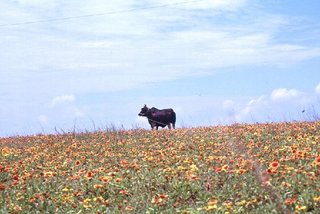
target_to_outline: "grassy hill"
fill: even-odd
[[[224,126],[154,131],[137,130],[55,135],[45,135],[28,137],[0,138],[0,213],[148,213],[287,213],[298,212],[320,213],[320,122],[309,123],[286,123]]]

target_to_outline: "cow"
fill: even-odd
[[[138,115],[147,117],[152,130],[153,130],[155,127],[157,131],[159,126],[163,128],[167,125],[170,130],[171,128],[171,124],[174,130],[175,129],[176,115],[176,113],[171,108],[167,109],[164,109],[160,110],[154,107],[150,108],[148,108],[145,104],[144,107],[143,107]]]

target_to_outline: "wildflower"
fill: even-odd
[[[85,178],[89,180],[91,180],[93,178],[94,174],[94,173],[90,171],[86,173]]]
[[[19,213],[23,210],[22,209],[19,205],[16,205],[12,204],[13,209],[14,213]]]
[[[2,183],[0,181],[0,191],[4,191],[6,188],[6,186]]]
[[[316,197],[315,197],[312,199],[316,202],[320,202],[320,196]]]
[[[103,197],[101,196],[100,196],[93,198],[93,201],[96,202],[98,201],[99,202],[104,202],[105,201]]]
[[[124,159],[123,159],[120,161],[120,165],[124,168],[128,168],[128,161]]]
[[[199,179],[197,175],[192,173],[187,173],[186,175],[186,179],[191,181],[195,181]]]
[[[115,181],[117,183],[121,183],[123,179],[121,178],[116,178]]]
[[[151,203],[155,204],[160,205],[166,202],[166,201],[169,196],[165,194],[158,194],[158,195],[152,198]]]
[[[84,199],[82,203],[84,208],[91,208],[92,206],[90,203],[92,200],[88,198],[86,199]]]
[[[234,203],[230,201],[226,201],[222,204],[228,208],[231,208],[233,204]]]
[[[284,201],[285,206],[286,205],[289,205],[294,204],[297,200],[297,198],[295,197],[291,198],[289,198]]]
[[[316,166],[319,166],[320,164],[320,156],[319,156],[315,158],[315,162],[314,160]]]
[[[243,200],[236,203],[237,206],[242,206],[246,205],[247,201],[246,203],[246,200]]]
[[[190,171],[194,172],[198,171],[198,169],[196,165],[195,164],[191,164],[193,165],[190,165]]]
[[[291,187],[292,185],[291,184],[286,182],[282,182],[281,185],[284,187]]]
[[[168,195],[164,194],[159,194],[158,196],[161,198],[165,199],[169,197]]]
[[[51,171],[45,171],[43,174],[44,177],[51,177],[55,176],[55,173]]]
[[[16,174],[12,176],[12,179],[16,181],[19,181],[19,175]]]
[[[103,185],[101,184],[96,184],[93,186],[96,190],[97,189],[103,188]]]
[[[216,205],[218,202],[218,200],[214,198],[212,199],[210,199],[207,204],[208,204],[208,206]]]
[[[270,168],[275,169],[275,170],[279,168],[280,164],[278,163],[280,162],[274,161],[270,163],[269,166]]]
[[[104,183],[108,183],[111,179],[111,177],[107,176],[102,176],[98,179]]]
[[[219,167],[217,167],[213,170],[217,173],[219,173],[223,170]]]
[[[125,209],[127,211],[133,211],[134,209],[134,207],[133,207],[129,205],[130,206],[126,206]]]
[[[129,195],[129,192],[126,190],[120,190],[119,193],[123,195]]]
[[[212,209],[217,209],[217,205],[215,204],[213,205],[209,205],[204,209],[207,211],[214,210]]]
[[[298,211],[303,211],[307,209],[307,207],[303,205],[298,205],[294,208]]]
[[[242,174],[246,172],[246,170],[244,169],[239,169],[235,172],[238,174]]]
[[[229,166],[227,165],[223,165],[222,167],[222,171],[228,172],[227,171],[229,170]]]
[[[69,192],[70,190],[70,189],[66,187],[62,189],[62,192]]]
[[[79,166],[81,163],[80,159],[79,161],[78,159],[75,163],[76,166]]]

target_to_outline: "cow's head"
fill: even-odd
[[[142,116],[146,116],[146,115],[149,110],[149,109],[145,104],[143,108],[142,107],[140,113],[137,115]]]

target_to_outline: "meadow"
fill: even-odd
[[[150,131],[137,129],[124,131],[118,130],[87,133],[77,133],[4,138],[0,138],[0,213],[320,213],[320,122],[294,122],[296,123],[238,124],[227,126],[204,127],[170,130]]]

